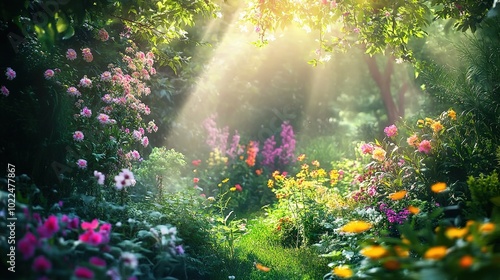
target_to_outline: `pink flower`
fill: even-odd
[[[237,184],[234,186],[236,190],[241,192],[242,190],[242,188],[240,184]]]
[[[84,134],[80,131],[75,131],[73,135],[73,139],[78,142],[80,142],[84,140]]]
[[[110,123],[110,119],[108,115],[104,114],[101,113],[97,118],[101,124],[106,124]]]
[[[102,101],[108,104],[112,103],[113,101],[113,99],[110,94],[106,94],[102,97]]]
[[[101,81],[110,81],[112,78],[112,76],[111,72],[107,71],[106,71],[102,73],[100,77],[101,79]]]
[[[193,166],[196,166],[194,167],[198,166],[199,166],[199,165],[202,161],[198,159],[199,160],[193,160],[192,162]]]
[[[121,256],[121,258],[124,264],[129,267],[133,269],[135,269],[136,268],[138,264],[138,260],[134,253],[127,252],[123,252]]]
[[[199,182],[199,178],[195,178],[197,177],[193,178],[193,181],[195,184]]]
[[[8,67],[6,70],[5,76],[6,75],[8,80],[14,80],[12,79],[16,78],[16,73],[12,68]]]
[[[43,225],[48,236],[51,236],[56,233],[59,229],[59,222],[57,217],[53,215],[52,215],[47,218]]]
[[[103,28],[99,30],[98,35],[100,40],[103,41],[103,42],[108,40],[109,39],[109,35],[107,31]]]
[[[9,96],[9,91],[5,86],[1,86],[0,91],[4,96]]]
[[[397,135],[398,131],[397,127],[395,125],[391,125],[389,126],[384,129],[384,133],[389,137],[393,137],[393,136]]]
[[[73,60],[77,58],[77,54],[75,50],[73,49],[68,49],[66,53],[66,58],[69,60]]]
[[[416,146],[415,147],[419,145],[418,140],[418,136],[415,134],[411,135],[413,136],[408,137],[406,141],[407,141],[408,145],[412,146]]]
[[[87,167],[87,161],[83,159],[79,159],[77,162],[78,168],[82,169],[86,169]]]
[[[430,153],[432,147],[431,146],[431,142],[428,140],[422,140],[418,147],[418,151],[423,153],[428,154]]]
[[[77,267],[76,267],[74,271],[74,276],[75,274],[76,278],[90,279],[94,279],[94,272],[88,268],[79,266]]]
[[[92,112],[88,107],[84,107],[81,111],[80,114],[81,116],[86,117],[88,118],[92,116]]]
[[[141,143],[144,147],[147,147],[149,143],[149,140],[147,136],[146,136],[142,138]]]
[[[97,182],[99,185],[104,185],[105,175],[102,173],[96,170],[95,169],[94,173],[95,178],[96,176]]]
[[[366,143],[361,146],[361,150],[363,154],[370,154],[372,153],[374,149],[373,145],[369,144],[366,144]]]
[[[98,219],[94,219],[90,222],[82,222],[81,227],[84,230],[92,230],[96,229],[99,225],[99,223]]]
[[[38,243],[35,235],[28,231],[25,235],[18,243],[17,249],[23,254],[24,259],[28,259],[32,257],[34,254],[37,244]]]
[[[83,50],[82,48],[82,53],[83,57],[86,62],[92,62],[93,60],[93,56],[91,52],[90,48],[84,48]]]
[[[51,262],[45,256],[41,255],[34,259],[34,261],[32,265],[32,269],[36,272],[42,272],[40,273],[46,272],[51,270],[52,266]]]
[[[47,69],[44,73],[44,75],[45,79],[49,80],[50,79],[54,76],[55,72],[53,70],[49,69]]]
[[[136,140],[141,140],[142,136],[141,132],[137,131],[139,130],[134,130],[132,134],[133,138]]]
[[[69,87],[67,91],[68,94],[72,96],[79,97],[81,96],[81,94],[78,90],[77,88],[73,87]]]
[[[128,159],[136,160],[140,160],[140,153],[136,150],[135,150],[128,152],[126,155],[126,156]]]
[[[115,185],[118,190],[120,190],[124,187],[133,186],[136,182],[133,173],[127,169],[122,169],[122,172],[119,173],[119,175],[115,176]]]
[[[92,85],[92,81],[89,79],[88,79],[86,75],[80,80],[80,81],[79,85],[83,87],[91,87]]]
[[[97,257],[94,256],[89,259],[89,263],[96,266],[101,267],[105,267],[106,265],[106,261],[104,259]]]

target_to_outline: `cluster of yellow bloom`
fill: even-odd
[[[208,165],[210,166],[214,166],[218,165],[225,164],[228,162],[228,158],[227,157],[223,157],[221,156],[221,152],[216,148],[209,154]]]

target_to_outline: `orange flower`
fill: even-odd
[[[340,230],[341,232],[352,233],[360,233],[369,230],[372,226],[371,224],[363,221],[352,221],[344,225]]]
[[[434,133],[437,133],[443,129],[444,129],[443,125],[438,121],[439,122],[435,122],[431,124],[431,128],[433,129]]]
[[[270,270],[270,268],[263,265],[259,263],[255,263],[255,267],[259,270],[265,272],[269,272]]]
[[[456,112],[454,110],[450,109],[448,112],[448,116],[453,120],[456,120]]]
[[[483,233],[488,234],[494,231],[495,229],[495,224],[488,222],[483,224],[479,227],[479,231]]]
[[[450,227],[446,229],[445,234],[449,239],[462,238],[468,233],[468,229],[466,228],[462,228]]]
[[[411,135],[413,136],[408,137],[406,141],[407,141],[408,145],[416,147],[419,145],[418,136],[415,134]]]
[[[437,182],[439,183],[436,183],[431,186],[431,190],[435,193],[439,193],[445,191],[447,187],[446,183],[442,182]]]
[[[348,266],[342,265],[343,266],[338,266],[333,269],[333,273],[337,276],[341,278],[349,278],[353,276],[353,272]]]
[[[399,246],[395,246],[394,248],[396,253],[399,257],[408,257],[409,255],[409,251],[406,249],[404,249]]]
[[[466,269],[470,267],[473,263],[474,262],[474,258],[472,256],[468,255],[464,255],[459,261],[459,264],[461,268]]]
[[[259,176],[262,174],[263,170],[262,169],[258,169],[256,170],[255,171],[256,175]]]
[[[379,259],[387,255],[388,251],[383,247],[379,245],[374,245],[363,248],[360,252],[361,254],[366,257],[372,259]]]
[[[407,208],[409,212],[415,215],[417,215],[420,211],[421,210],[417,207],[410,205],[411,206],[407,206],[409,207]]]
[[[407,192],[406,190],[403,190],[399,191],[391,194],[390,193],[388,197],[392,200],[400,200],[404,198],[406,196]]]
[[[426,259],[439,260],[446,256],[447,252],[447,247],[445,246],[436,246],[430,248],[425,252],[424,257]]]

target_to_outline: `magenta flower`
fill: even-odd
[[[47,80],[52,78],[54,76],[55,72],[53,70],[49,69],[47,69],[44,73],[45,80],[46,78]]]
[[[96,246],[102,243],[103,239],[101,234],[95,232],[94,230],[90,229],[86,231],[79,236],[79,240],[85,243]]]
[[[36,236],[30,232],[27,232],[25,235],[18,243],[17,249],[23,254],[24,259],[28,259],[32,257],[33,256],[38,243],[37,240]]]
[[[77,54],[75,50],[73,49],[68,49],[66,53],[66,58],[69,60],[73,60],[77,58]]]
[[[384,133],[389,137],[392,137],[397,135],[398,131],[397,127],[395,125],[391,125],[389,126],[384,129]]]
[[[88,268],[79,266],[77,267],[76,267],[74,271],[74,275],[78,278],[89,279],[94,279],[94,272]]]
[[[94,219],[90,222],[82,222],[81,227],[84,230],[92,229],[91,230],[98,228],[99,223],[98,219]]]
[[[5,76],[6,75],[8,80],[14,80],[12,79],[16,78],[16,73],[12,68],[8,67],[6,70]]]
[[[83,159],[79,159],[77,162],[78,168],[82,169],[86,169],[87,167],[87,161]]]
[[[84,139],[84,134],[80,131],[75,131],[73,135],[73,139],[78,142],[82,142]]]
[[[422,141],[421,141],[418,147],[418,151],[423,153],[428,154],[430,153],[432,147],[431,146],[431,142],[428,140],[424,140]]]
[[[8,89],[4,86],[2,85],[0,89],[1,94],[3,94],[5,96],[9,96],[9,92],[10,93]]]
[[[134,130],[132,134],[133,138],[136,140],[141,140],[142,136],[141,132],[137,130]]]
[[[72,96],[78,97],[82,95],[81,94],[78,90],[77,88],[73,87],[69,87],[67,91],[68,94]]]
[[[43,225],[44,227],[46,232],[51,236],[56,233],[59,229],[59,222],[57,217],[53,215],[50,215],[45,221]]]
[[[92,116],[92,112],[91,109],[87,108],[89,107],[85,107],[81,110],[80,114],[81,116],[86,117],[88,118]]]
[[[105,267],[106,265],[106,261],[104,259],[97,257],[94,256],[89,259],[89,263],[91,263],[93,265],[100,267]]]
[[[43,273],[43,272],[47,272],[51,270],[52,266],[51,262],[45,256],[41,255],[37,257],[36,257],[32,265],[32,269],[36,272]]]

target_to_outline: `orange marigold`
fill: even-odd
[[[447,187],[446,183],[442,182],[437,182],[439,183],[436,183],[431,186],[431,190],[435,193],[439,193],[445,191]]]
[[[362,221],[356,220],[357,221],[352,221],[343,226],[340,230],[341,232],[352,233],[360,233],[369,230],[372,226],[370,223]]]
[[[436,246],[430,248],[425,252],[424,257],[426,259],[439,260],[446,256],[447,252],[447,247],[445,246]]]
[[[394,193],[389,194],[389,196],[388,197],[392,200],[400,200],[402,199],[406,196],[407,192],[406,190],[402,190]]]

